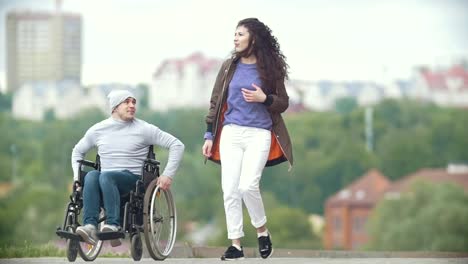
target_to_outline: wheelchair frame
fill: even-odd
[[[151,257],[156,260],[163,260],[168,257],[172,250],[175,242],[177,226],[176,206],[170,190],[161,190],[157,184],[160,163],[156,160],[152,144],[142,167],[141,179],[137,180],[135,188],[127,195],[121,196],[121,219],[122,229],[117,232],[97,232],[96,236],[100,239],[95,245],[85,243],[80,236],[75,233],[77,227],[81,225],[79,221],[79,216],[83,207],[82,190],[78,190],[74,181],[73,190],[66,208],[63,226],[57,228],[56,235],[67,240],[67,257],[70,262],[75,261],[78,253],[84,261],[92,261],[97,258],[105,240],[125,238],[127,232],[130,236],[132,258],[137,261],[142,257],[143,248],[140,233],[144,233],[146,246]],[[89,172],[84,170],[84,166],[100,171],[100,157],[96,154],[96,162],[85,160],[80,160],[79,172],[80,178],[79,183],[83,183],[85,175]],[[98,223],[99,231],[106,218],[102,207]],[[167,230],[164,225],[168,225]],[[162,212],[163,208],[167,211]]]

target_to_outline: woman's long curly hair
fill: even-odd
[[[272,32],[270,28],[256,18],[247,18],[238,22],[237,27],[244,26],[249,31],[250,37],[248,47],[243,51],[239,53],[234,52],[237,57],[247,57],[253,54],[257,60],[257,68],[261,79],[263,83],[263,90],[269,94],[276,92],[276,81],[279,80],[283,81],[288,78],[288,65],[286,62],[286,58],[281,51],[276,37],[272,35]]]

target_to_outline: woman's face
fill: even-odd
[[[243,51],[248,48],[249,44],[250,34],[247,28],[243,26],[240,26],[236,28],[234,39],[235,51],[238,53]]]

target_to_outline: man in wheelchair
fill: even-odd
[[[120,207],[120,198],[135,188],[135,184],[141,177],[141,171],[142,165],[147,156],[150,145],[156,145],[169,150],[167,165],[158,180],[159,189],[168,190],[171,186],[172,180],[181,162],[184,150],[184,144],[174,136],[145,121],[135,118],[136,106],[136,98],[129,90],[114,90],[108,96],[111,113],[110,117],[92,126],[73,148],[71,159],[74,176],[75,187],[83,191],[83,225],[76,228],[76,233],[86,242],[92,245],[96,244],[98,240],[96,235],[101,205],[103,204],[106,214],[106,222],[100,230],[102,232],[115,232],[120,230]],[[79,167],[79,161],[84,159],[87,152],[94,147],[97,147],[101,169],[88,172],[84,179],[84,183],[80,182]],[[115,239],[110,241],[112,246],[119,246],[121,243],[120,239]]]

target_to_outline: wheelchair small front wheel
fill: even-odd
[[[144,233],[146,245],[149,253],[154,260],[163,260],[168,257],[172,250],[175,242],[177,225],[176,218],[176,207],[170,190],[161,190],[157,184],[157,180],[155,178],[149,185],[145,192],[143,214],[144,212]]]
[[[140,261],[142,257],[143,250],[141,238],[139,234],[135,234],[131,236],[131,255],[134,261]]]
[[[94,261],[97,257],[98,256],[103,244],[103,241],[99,240],[96,245],[92,245],[85,242],[79,242],[78,245],[78,251],[82,259],[86,261]]]
[[[76,259],[78,252],[79,242],[78,240],[68,239],[66,241],[66,250],[67,258],[69,262],[74,262]],[[69,232],[74,232],[72,227],[70,227],[66,230]]]

